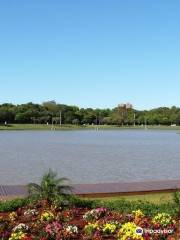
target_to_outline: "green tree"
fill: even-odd
[[[15,118],[15,106],[11,104],[6,103],[1,105],[0,106],[0,123],[4,123],[3,124],[6,122],[9,123],[13,123]]]

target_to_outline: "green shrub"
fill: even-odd
[[[96,200],[86,200],[78,199],[78,197],[74,203],[74,204],[79,207],[85,207],[92,208],[103,207],[107,208],[111,210],[115,210],[125,214],[131,213],[132,211],[137,210],[139,209],[143,211],[144,214],[148,216],[152,216],[160,212],[164,212],[174,215],[174,204],[172,203],[166,203],[158,204],[147,202],[141,201],[137,201],[117,200],[110,201]]]
[[[77,207],[86,208],[95,208],[100,202],[100,200],[94,200],[86,199],[82,199],[76,196],[72,195],[70,201],[72,206],[73,205]]]
[[[149,216],[153,216],[160,212],[163,212],[168,213],[172,215],[176,215],[178,213],[179,209],[178,201],[176,199],[176,204],[174,203],[167,203],[157,204],[148,202],[140,201],[115,200],[111,201],[81,199],[78,197],[73,195],[69,195],[69,196],[62,197],[64,196],[59,196],[55,199],[54,203],[58,206],[65,207],[69,207],[73,206],[85,208],[92,208],[103,207],[107,208],[111,210],[115,210],[125,214],[131,213],[132,211],[140,209],[145,215]],[[36,202],[40,198],[31,197],[27,197],[29,198],[20,199],[16,199],[8,201],[0,201],[0,212],[4,212],[13,211],[20,207],[22,207],[28,204],[32,204]]]
[[[0,201],[0,212],[4,212],[15,211],[17,208],[22,207],[29,203],[29,199],[27,198],[23,198],[25,199],[16,199],[5,201]]]
[[[175,191],[177,192],[174,192],[173,196],[173,200],[175,207],[174,205],[175,213],[177,216],[178,217],[180,217],[180,191]]]

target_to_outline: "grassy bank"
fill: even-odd
[[[99,126],[91,125],[75,125],[69,124],[57,125],[53,125],[53,127],[50,123],[49,125],[43,124],[11,124],[7,125],[0,125],[0,130],[53,130],[89,130],[97,130],[98,127],[98,130],[115,130],[134,129],[144,129],[144,126],[126,126],[108,125],[97,125]],[[159,130],[180,130],[180,126],[170,127],[172,126],[149,126],[146,128],[150,129]]]
[[[60,130],[68,130],[79,129],[83,129],[86,128],[82,126],[70,125],[53,125],[53,126],[49,124],[50,125],[42,124],[11,124],[7,126],[1,125],[0,126],[0,130],[53,130],[51,129]]]
[[[176,206],[173,200],[173,195],[164,195],[160,194],[155,196],[153,193],[151,196],[142,196],[145,198],[141,198],[138,196],[130,196],[127,198],[123,197],[117,198],[119,197],[111,198],[104,198],[92,199],[88,198],[84,199],[74,196],[70,197],[69,201],[71,206],[74,205],[72,206],[87,208],[105,207],[109,209],[119,211],[122,213],[129,213],[134,210],[139,209],[141,209],[145,214],[150,216],[157,213],[158,212],[165,212],[169,213],[173,215],[175,214],[175,208]],[[21,207],[25,206],[34,202],[34,200],[30,198],[19,198],[21,199],[14,198],[16,199],[6,200],[0,200],[0,212],[6,212],[13,211]],[[61,204],[58,199],[59,204]]]
[[[88,199],[96,200],[111,201],[121,200],[134,201],[141,201],[153,203],[159,204],[162,203],[172,202],[173,200],[173,194],[171,193],[153,193],[151,194],[132,195],[124,195],[112,197],[94,198],[85,198]]]

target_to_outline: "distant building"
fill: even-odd
[[[132,109],[133,107],[133,105],[129,103],[126,103],[126,108],[128,109]]]
[[[133,108],[133,105],[130,103],[122,103],[118,105],[118,108],[131,109]]]

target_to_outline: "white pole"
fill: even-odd
[[[62,125],[62,112],[60,110],[60,125]]]

